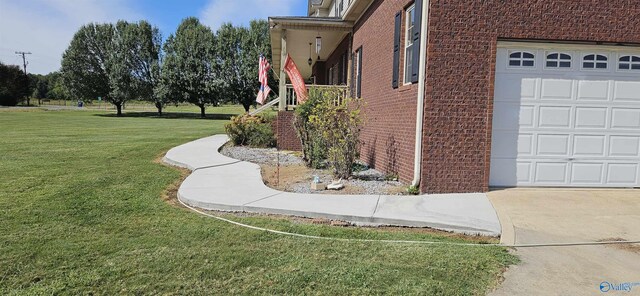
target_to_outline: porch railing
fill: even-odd
[[[315,90],[323,91],[336,90],[339,95],[334,99],[336,104],[340,104],[343,100],[349,96],[349,90],[348,86],[340,85],[308,85],[307,88],[308,91]],[[295,109],[298,105],[298,101],[296,93],[292,85],[288,84],[286,92],[286,105],[287,109]]]

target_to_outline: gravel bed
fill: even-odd
[[[355,191],[359,194],[369,195],[384,194],[393,189],[404,186],[401,182],[395,181],[388,181],[385,174],[374,169],[369,168],[363,165],[363,170],[354,173],[350,180],[343,180],[346,189],[336,191],[332,190],[328,190],[317,192],[311,190],[309,183],[305,182],[295,184],[287,188],[287,192],[302,193],[329,194],[354,194]],[[231,158],[263,165],[277,165],[278,151],[274,148],[253,148],[238,146],[226,145],[221,149],[220,153]],[[293,165],[304,165],[302,158],[291,153],[280,151],[279,156],[280,165],[284,166]],[[325,170],[317,170],[312,173],[317,176],[326,184],[330,184],[333,179],[330,173]]]
[[[359,194],[366,195],[385,195],[390,190],[404,185],[402,183],[395,181],[367,181],[356,179],[342,181],[346,188],[360,188]],[[299,183],[290,187],[288,191],[296,193],[328,194],[352,194],[354,193],[345,192],[346,189],[337,191],[331,190],[319,191],[321,192],[312,191],[309,184],[305,183]],[[326,184],[331,183],[331,178],[329,177]]]
[[[279,154],[276,148],[252,148],[240,146],[225,145],[221,150],[220,153],[231,158],[254,163],[259,164],[276,165],[278,161],[278,153],[280,165],[299,165],[304,164],[302,159],[290,153],[280,151]]]
[[[401,182],[395,181],[389,181],[385,180],[385,174],[373,169],[368,169],[354,174],[354,178],[342,181],[345,186],[345,189],[336,191],[332,190],[327,190],[319,192],[313,191],[307,183],[302,183],[296,184],[290,188],[290,192],[301,193],[333,194],[349,194],[350,189],[359,189],[359,194],[368,195],[385,194],[390,190],[395,188],[404,186]],[[316,174],[324,184],[329,184],[333,181],[333,177],[329,174],[324,172],[318,172]]]

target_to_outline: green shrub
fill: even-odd
[[[346,179],[350,177],[359,151],[359,137],[362,118],[360,109],[361,101],[357,99],[345,98],[341,100],[337,99],[341,96],[341,90],[330,90],[312,90],[308,100],[300,105],[296,113],[295,126],[303,145],[303,153],[308,164],[313,167],[326,163],[332,170],[334,177]]]
[[[234,145],[243,146],[258,147],[263,148],[275,146],[276,141],[272,127],[271,122],[272,119],[258,116],[244,115],[240,115],[232,118],[230,123],[225,125],[225,130],[231,141]]]
[[[420,193],[420,188],[417,186],[409,186],[407,189],[407,193],[411,195],[419,195]]]
[[[314,126],[309,123],[309,118],[313,113],[314,108],[324,99],[323,93],[316,89],[311,89],[307,101],[296,108],[296,115],[294,119],[294,126],[297,134],[301,141],[302,145],[303,158],[309,167],[318,169],[326,167],[327,147],[321,134],[316,130]]]

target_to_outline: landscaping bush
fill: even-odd
[[[253,116],[245,114],[243,115],[232,117],[231,122],[225,125],[225,130],[234,145],[256,147],[260,148],[273,147],[275,146],[276,141],[272,127],[271,122],[274,118],[270,117]]]
[[[326,167],[327,147],[320,132],[316,130],[316,127],[309,122],[309,117],[313,115],[314,108],[324,100],[323,92],[315,89],[310,89],[309,96],[306,102],[297,107],[294,122],[294,126],[302,145],[303,158],[308,166],[317,169]]]
[[[303,151],[305,159],[310,166],[315,167],[322,163],[326,163],[332,170],[334,177],[347,179],[351,176],[354,164],[358,156],[360,143],[359,141],[360,127],[362,123],[361,108],[361,100],[346,98],[342,100],[338,100],[341,94],[341,90],[312,90],[308,100],[297,109],[295,126],[303,145]]]

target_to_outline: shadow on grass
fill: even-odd
[[[232,114],[206,114],[205,118],[201,117],[199,113],[175,112],[164,112],[161,117],[157,112],[126,112],[122,114],[121,118],[144,118],[167,119],[189,119],[212,120],[229,120],[236,115]],[[114,113],[110,113],[106,114],[95,114],[95,116],[117,118],[118,116]]]

